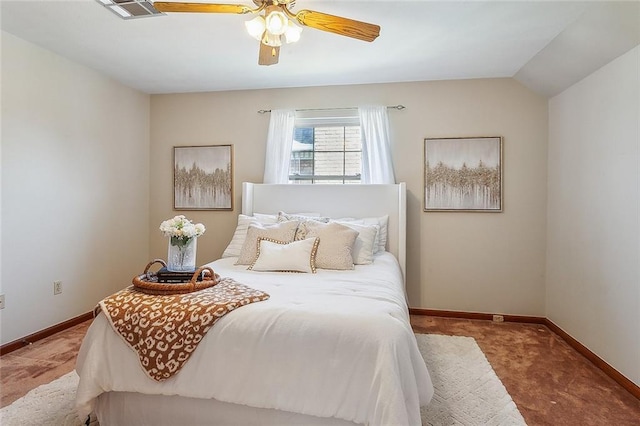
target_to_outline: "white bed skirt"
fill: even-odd
[[[335,418],[324,418],[270,409],[264,409],[229,403],[220,402],[214,399],[209,400],[176,396],[155,396],[128,392],[108,392],[99,396],[96,402],[95,411],[101,425],[171,426],[182,425],[232,426],[261,425],[283,426],[287,425],[324,426],[353,426],[357,423]]]

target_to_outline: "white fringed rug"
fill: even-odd
[[[515,404],[473,338],[467,337],[417,334],[418,345],[428,367],[435,389],[435,394],[431,403],[421,411],[423,425],[437,426],[462,425],[477,426],[515,426],[526,425]],[[74,411],[75,392],[79,378],[74,371],[48,384],[39,387],[0,411],[0,423],[4,426],[23,426],[27,425],[50,426],[82,426]],[[94,419],[91,425],[98,425]]]

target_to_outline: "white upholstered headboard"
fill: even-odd
[[[258,184],[243,182],[242,214],[249,215],[256,213],[274,214],[279,211],[292,212],[316,212],[332,218],[351,217],[359,218],[389,215],[387,250],[395,255],[400,265],[403,275],[406,279],[406,183],[377,185],[354,184],[350,185],[324,185],[320,184],[306,185],[282,184]]]

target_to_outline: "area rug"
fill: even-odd
[[[450,425],[517,426],[526,424],[515,404],[474,339],[470,337],[416,334],[417,342],[430,374],[435,390],[434,397],[429,405],[421,409],[422,424],[431,426]]]
[[[518,426],[526,424],[515,404],[473,338],[469,337],[417,334],[417,341],[433,381],[435,392],[432,402],[421,410],[422,422],[424,426],[466,425],[471,426]],[[0,411],[0,424],[7,426],[37,425],[42,426],[81,426],[82,422],[75,416],[74,407],[78,376],[74,371],[31,391],[26,395]],[[95,419],[91,419],[91,426],[97,426]]]

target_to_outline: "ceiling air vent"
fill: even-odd
[[[130,19],[154,16],[159,16],[164,14],[156,10],[151,2],[144,0],[95,0],[115,14],[125,20]]]

